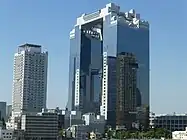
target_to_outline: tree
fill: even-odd
[[[116,138],[118,139],[131,138],[131,134],[130,131],[120,130],[116,131],[115,139]]]
[[[108,133],[108,138],[111,138],[111,135],[113,138],[122,139],[127,138],[125,139],[136,138],[136,139],[143,138],[155,138],[160,139],[162,137],[167,138],[171,138],[171,132],[168,131],[168,130],[160,128],[155,128],[157,129],[150,129],[146,131],[144,130],[145,131],[131,130],[119,130],[115,131],[115,135],[114,136],[114,131],[109,131],[108,131],[107,135]],[[113,136],[112,136],[112,132],[113,132]]]
[[[161,128],[157,128],[155,131],[155,134],[156,138],[160,138],[163,137],[167,138],[171,138],[171,132],[165,129]]]
[[[114,137],[113,136],[113,133],[115,133],[111,130],[110,129],[107,133],[107,137],[110,138]]]
[[[65,136],[65,130],[63,129],[62,128],[59,132],[59,136],[62,138],[66,137]]]

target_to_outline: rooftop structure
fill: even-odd
[[[99,10],[95,12],[88,14],[83,14],[78,18],[77,19],[77,24],[75,25],[81,25],[97,20],[101,18],[105,18],[107,15],[111,15],[112,16],[111,18],[115,23],[115,20],[121,20],[119,21],[123,22],[132,27],[139,28],[143,27],[144,28],[148,28],[149,26],[149,25],[148,21],[145,20],[140,18],[140,14],[138,13],[133,9],[127,12],[123,12],[120,10],[120,6],[118,6],[113,3],[110,3],[106,5],[105,8]]]
[[[42,50],[42,46],[33,44],[25,43],[27,44],[25,44],[18,46],[18,53],[20,53],[24,51],[36,53],[41,53]]]
[[[31,44],[28,43],[18,46],[20,48],[25,48],[29,47],[32,48],[30,47],[35,48],[41,48],[41,45]]]

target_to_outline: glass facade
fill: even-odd
[[[116,74],[117,84],[116,105],[117,103],[116,110],[116,129],[124,129],[124,128],[128,129],[132,129],[132,124],[136,122],[136,108],[137,104],[136,103],[137,83],[137,71],[138,65],[136,61],[136,57],[131,53],[127,53],[123,52],[117,56],[117,69]]]
[[[80,41],[80,37],[81,33],[78,26],[70,33],[70,48],[69,65],[69,85],[68,102],[66,108],[70,110],[74,110],[75,108],[74,109],[75,93],[75,79],[76,77],[75,78],[76,69],[78,69],[78,66],[75,64],[79,64],[77,62],[80,58],[80,46],[79,48]]]
[[[137,73],[137,87],[139,91],[141,99],[141,104],[145,107],[149,108],[149,26],[148,22],[141,20],[139,14],[136,14],[134,10],[132,10],[126,13],[120,11],[120,8],[114,4],[111,3],[106,5],[106,7],[93,13],[89,14],[83,14],[81,17],[77,18],[77,23],[74,29],[70,34],[70,55],[69,78],[69,97],[67,106],[69,110],[79,110],[84,113],[89,112],[100,112],[101,116],[102,114],[111,126],[115,124],[116,90],[116,57],[119,53],[123,52],[127,52],[132,53],[136,56],[139,66]]]
[[[137,60],[138,65],[139,63],[138,73],[138,77],[137,87],[140,91],[142,100],[142,104],[147,105],[149,105],[149,30],[144,28],[131,28],[123,23],[118,22],[117,42],[117,51],[118,53],[123,52],[129,52],[133,53],[136,56]]]
[[[107,63],[108,61],[108,102],[107,117],[107,124],[112,125],[110,126],[115,127],[116,123],[115,121],[116,119],[116,57],[108,56]]]
[[[111,15],[106,15],[103,22],[103,58],[107,57],[106,58],[106,63],[105,60],[103,62],[103,82],[102,87],[103,91],[102,92],[101,107],[100,109],[101,115],[105,116],[106,121],[107,119],[107,124],[113,127],[115,127],[115,122],[116,118],[115,114],[116,114],[115,110],[116,106],[116,63],[117,37],[117,22],[115,22],[111,23]]]
[[[99,114],[100,102],[101,87],[102,57],[102,41],[101,41],[98,33],[90,29],[91,28],[93,27],[94,23],[89,23],[84,25],[83,25],[80,30],[79,26],[75,27],[75,29],[70,42],[71,42],[70,51],[70,65],[69,70],[70,68],[69,83],[69,95],[68,106],[67,106],[69,110],[78,110],[83,112],[81,113],[92,112],[98,112]]]

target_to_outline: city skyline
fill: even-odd
[[[25,38],[23,37],[22,39],[21,37],[13,43],[12,43],[12,45],[14,44],[15,46],[12,46],[12,47],[16,47],[18,44],[24,43],[25,41],[29,43],[37,43],[37,44],[41,44],[42,46],[46,47],[47,49],[50,52],[51,56],[49,56],[49,60],[51,59],[51,63],[49,63],[49,69],[54,71],[50,73],[51,74],[51,76],[49,75],[49,81],[48,87],[49,86],[49,92],[48,92],[48,103],[49,103],[49,107],[51,107],[51,106],[60,106],[60,107],[65,107],[68,93],[68,76],[65,76],[68,75],[68,63],[69,63],[69,61],[67,61],[69,56],[69,45],[67,44],[65,45],[66,46],[66,49],[65,49],[67,52],[66,53],[63,53],[61,52],[64,55],[64,57],[62,57],[60,56],[61,54],[60,53],[58,54],[58,51],[61,48],[57,49],[54,47],[53,46],[55,46],[55,43],[54,42],[57,41],[58,43],[56,45],[59,46],[58,43],[60,44],[58,41],[63,42],[62,40],[59,40],[60,38],[63,38],[63,37],[61,37],[62,34],[64,35],[66,42],[69,42],[69,39],[67,39],[69,37],[69,33],[63,34],[63,30],[64,28],[67,28],[62,25],[62,30],[61,31],[54,32],[52,30],[50,30],[51,33],[57,33],[55,35],[56,38],[55,39],[53,38],[53,41],[50,42],[50,40],[47,41],[46,39],[50,39],[50,35],[49,36],[47,36],[48,34],[47,26],[45,28],[41,28],[46,34],[43,35],[46,35],[47,37],[43,37],[43,38],[40,37],[42,34],[39,35],[38,36],[40,39],[36,39],[37,38],[37,34],[36,37],[32,38],[32,36],[29,36]],[[122,2],[120,3],[120,1],[116,2],[118,5],[120,5],[122,9],[126,11],[130,10],[132,8],[136,9],[137,12],[142,14],[143,18],[151,22],[151,36],[157,36],[154,34],[153,33],[156,32],[156,29],[153,28],[157,28],[155,26],[154,20],[151,20],[151,18],[149,14],[145,12],[148,12],[148,11],[144,11],[142,10],[144,8],[140,6],[139,8],[136,8],[137,7],[137,5],[133,6],[132,4],[127,7],[125,5],[127,5],[125,3],[123,5]],[[92,8],[92,10],[88,9],[82,9],[78,12],[77,11],[74,11],[74,17],[72,16],[72,19],[69,21],[71,25],[71,27],[70,26],[68,26],[68,32],[71,30],[71,28],[75,23],[74,21],[75,18],[77,18],[78,16],[87,11],[88,13],[99,9],[102,8],[103,5],[105,5],[106,3],[109,3],[106,0],[104,4],[102,2],[97,5],[96,7]],[[164,53],[160,50],[152,47],[157,47],[157,45],[159,45],[159,43],[155,43],[155,42],[160,40],[162,42],[166,41],[168,43],[167,41],[167,37],[164,36],[163,34],[161,34],[162,37],[166,37],[162,39],[160,36],[159,40],[155,39],[153,37],[151,38],[151,43],[153,41],[154,42],[153,45],[150,44],[151,50],[157,51],[157,54],[152,55],[154,56],[152,59],[154,58],[155,60],[153,62],[156,63],[158,65],[159,63],[156,63],[156,58],[154,58],[154,57],[156,57],[156,55],[159,55],[159,57],[161,57],[160,60],[161,61],[161,58],[163,58],[164,59]],[[154,90],[150,92],[151,93],[151,97],[156,97],[156,95],[153,95],[153,93],[155,94],[157,94],[157,90],[160,92],[162,90],[158,89],[158,87],[161,88],[161,87],[158,86],[165,86],[160,84],[163,84],[162,82],[165,80],[161,78],[161,79],[158,79],[158,82],[157,79],[152,81],[154,85],[153,87],[155,87],[155,91]],[[158,107],[156,107],[156,103],[158,101],[159,98],[157,97],[157,100],[153,101],[153,104],[151,104],[151,109],[153,105],[153,109],[150,110],[155,111],[156,110],[157,113],[159,111],[159,108],[164,110],[163,110],[160,111],[161,112],[167,111],[167,108],[164,109],[162,108],[162,105],[159,105]],[[8,92],[7,89],[5,89],[6,87],[10,87],[12,85],[12,82],[10,82],[11,76],[8,78],[9,80],[7,81],[5,80],[7,84],[5,86],[2,91],[0,91],[0,94],[4,94],[4,93],[1,93],[1,92]],[[152,72],[152,69],[155,74],[157,70],[159,71],[160,70],[162,69],[162,67],[160,69],[156,68],[157,67],[151,64],[151,72]],[[66,80],[64,80],[64,82],[58,79],[58,80],[55,80],[56,77],[62,74],[62,77],[61,78],[64,79],[64,76]],[[176,96],[178,93],[175,93],[170,91],[171,89],[168,88],[173,88],[168,85],[167,88],[165,88],[166,91],[165,92],[167,92],[168,89],[170,91],[170,93],[173,93],[174,96]],[[3,50],[6,53],[6,52],[10,52],[11,55],[12,55],[12,52],[15,52],[15,49],[12,49],[8,51],[5,50],[6,47]],[[6,94],[10,94],[10,96],[5,98],[5,100],[11,100],[9,98],[11,97],[12,92],[9,90],[10,93],[6,93]],[[161,95],[164,97],[172,94],[167,93],[165,96],[163,95],[164,94],[163,91],[161,93],[158,93],[159,95]],[[171,66],[171,64],[161,64],[166,61],[163,60],[163,62],[160,64],[161,66]],[[58,71],[58,74],[54,78],[51,77],[52,75],[54,75],[55,71]],[[58,98],[61,97],[61,100],[59,99],[57,100],[58,102],[53,103],[53,100]],[[166,30],[169,30],[170,28],[165,28],[158,23],[163,28],[159,28],[163,30],[166,29]],[[12,62],[8,61],[9,63],[6,64],[6,65],[11,65],[7,67],[10,68],[12,65],[11,66]],[[176,43],[172,43],[174,44],[173,47],[180,43],[179,41],[176,41]],[[174,50],[170,50],[170,53],[173,53],[172,55],[175,55],[174,50],[177,51],[174,49]],[[7,74],[12,75],[11,70],[7,70],[8,71]],[[173,45],[169,43],[167,47],[170,48]],[[56,98],[50,99],[52,96],[60,96]],[[5,40],[3,40],[4,43],[2,44],[3,46],[6,46]],[[61,69],[60,70],[64,70],[60,72],[60,71],[57,70],[59,66]],[[25,28],[22,28],[26,30],[28,28],[28,26],[25,26]],[[66,97],[66,99],[63,100],[64,94],[65,94]],[[58,65],[56,65],[55,61],[58,61]],[[164,103],[165,102],[165,97],[161,103],[163,102]],[[171,112],[171,111],[178,111],[174,109],[174,110],[171,110],[169,112]],[[5,56],[0,56],[0,59],[1,57],[4,58],[7,54]],[[62,63],[59,64],[60,60],[62,60]],[[50,81],[50,78],[54,79],[52,81]],[[25,3],[25,2],[23,4],[26,4],[26,5],[30,3]],[[56,67],[56,69],[53,69],[52,67]],[[64,46],[63,43],[61,44],[61,46]],[[0,75],[0,76],[3,76],[4,78],[7,78],[2,75]],[[176,66],[178,61],[177,61],[174,59],[176,61]],[[155,79],[157,76],[153,76]],[[58,81],[61,81],[62,83],[59,83]],[[37,29],[42,26],[40,25]],[[175,72],[175,70],[173,70],[173,73]],[[167,72],[165,76],[167,77]],[[170,81],[169,80],[167,81],[169,83]],[[163,33],[163,31],[159,31]],[[183,33],[183,31],[181,31],[181,33]],[[9,36],[8,34],[4,34]],[[8,54],[12,58],[13,56],[11,56]],[[173,82],[175,82],[175,78]],[[63,102],[63,106],[61,102]],[[183,110],[183,112],[185,112],[185,110]],[[160,72],[161,74],[163,71]],[[177,92],[178,90],[174,91]],[[184,4],[185,4],[185,1],[184,1]],[[54,6],[55,4],[51,6]],[[32,14],[30,16],[32,17]],[[1,37],[1,34],[0,34],[0,37]],[[33,37],[35,34],[33,34]],[[185,43],[183,45],[185,46]],[[170,56],[169,58],[173,56]],[[63,58],[63,59],[60,59],[60,58]],[[172,72],[170,71],[172,75]],[[158,85],[155,85],[155,84],[158,84]],[[0,90],[1,90],[1,87],[0,87]],[[160,100],[159,100],[159,103],[160,103]],[[10,101],[7,102],[10,103]],[[180,102],[179,102],[179,105],[180,105]],[[171,109],[168,107],[168,109]],[[179,109],[180,107],[177,107]],[[4,3],[6,5],[6,3]],[[163,6],[162,8],[164,8]],[[40,32],[41,30],[39,30]],[[158,34],[159,32],[157,32]],[[169,41],[170,39],[168,39]],[[16,43],[18,43],[17,45]],[[63,59],[65,59],[64,61]],[[65,62],[66,60],[67,62]],[[5,69],[4,71],[6,71]],[[160,82],[159,80],[161,80]],[[55,83],[54,81],[56,81]],[[165,83],[167,85],[167,83]],[[183,88],[185,88],[185,86]],[[55,94],[54,92],[56,92]],[[182,110],[180,112],[182,112]],[[44,29],[45,29],[45,32]],[[62,48],[61,49],[63,50]],[[152,76],[152,73],[151,76]],[[152,86],[152,83],[151,86]],[[58,88],[58,89],[55,89]],[[54,24],[55,25],[55,23]],[[58,37],[57,36],[58,35]],[[58,39],[58,41],[57,40]],[[0,44],[1,45],[1,43]],[[53,44],[54,43],[54,45]],[[65,64],[66,63],[66,65]],[[176,78],[177,79],[177,77]]]

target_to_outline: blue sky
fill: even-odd
[[[68,74],[69,52],[69,33],[76,21],[76,18],[83,13],[89,13],[105,6],[106,3],[113,2],[121,6],[122,11],[126,11],[132,8],[136,9],[137,12],[141,13],[141,17],[149,21],[151,25],[150,45],[151,49],[150,55],[151,59],[151,110],[157,113],[169,113],[176,112],[180,113],[187,112],[187,101],[186,103],[187,95],[187,44],[187,33],[187,0],[117,0],[110,1],[108,0],[34,0],[0,0],[0,64],[0,100],[4,100],[11,104],[12,90],[12,79],[13,57],[15,51],[16,53],[17,46],[26,42],[40,44],[49,51],[49,62],[48,95],[48,107],[54,107],[58,106],[63,108],[66,104],[68,95]]]

